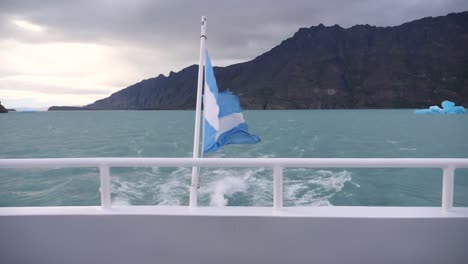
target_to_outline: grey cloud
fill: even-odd
[[[0,83],[0,91],[31,91],[43,93],[54,94],[62,94],[85,95],[109,95],[112,91],[105,89],[76,88],[72,87],[66,87],[60,86],[31,83],[22,81],[10,80],[2,80]]]
[[[177,71],[198,61],[200,22],[201,15],[208,16],[208,45],[214,65],[225,65],[231,63],[250,60],[273,47],[292,35],[301,27],[308,27],[322,23],[329,26],[337,24],[347,28],[356,24],[368,24],[380,26],[392,26],[427,16],[438,16],[453,12],[460,12],[468,10],[468,0],[384,0],[380,1],[368,0],[325,0],[321,1],[301,0],[289,1],[257,0],[222,1],[218,0],[136,0],[132,1],[106,0],[80,0],[74,1],[52,0],[0,0],[0,41],[12,39],[25,43],[58,42],[82,42],[102,44],[118,48],[119,52],[118,56],[149,78],[171,71]],[[92,94],[106,96],[112,92],[86,87],[74,88],[45,86],[37,83],[24,83],[8,84],[3,79],[0,83],[0,90],[11,90],[34,91],[43,93],[87,95]],[[19,29],[10,20],[14,18],[26,20],[47,28],[40,34]],[[109,84],[117,85],[121,88],[131,84],[132,80],[127,83],[121,80],[108,80]],[[0,70],[0,78],[15,74],[4,65]]]
[[[208,16],[208,26],[209,46],[214,56],[220,60],[248,60],[268,50],[285,38],[289,37],[300,27],[307,27],[321,23],[328,25],[338,24],[347,27],[357,24],[371,24],[381,26],[391,26],[426,16],[444,15],[450,12],[460,12],[468,9],[468,2],[456,0],[443,1],[437,0],[422,1],[416,0],[371,1],[367,0],[355,1],[342,0],[324,1],[299,0],[293,1],[219,1],[215,0],[203,1],[147,1],[143,0],[131,1],[18,1],[4,0],[0,3],[1,23],[5,24],[5,17],[17,16],[49,28],[45,39],[24,34],[13,36],[29,41],[33,40],[42,41],[52,40],[107,43],[112,44],[118,42],[135,47],[141,47],[165,50],[173,55],[174,59],[187,62],[197,57],[198,51],[199,25],[200,15]],[[0,25],[0,36],[17,34],[10,28]]]

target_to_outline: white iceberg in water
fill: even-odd
[[[447,100],[442,102],[442,109],[438,106],[432,106],[427,109],[423,109],[415,110],[415,114],[464,114],[466,109],[462,106],[455,106],[455,102],[447,101]]]

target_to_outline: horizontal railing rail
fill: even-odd
[[[46,158],[44,159],[0,159],[0,168],[65,168],[94,167],[99,169],[100,177],[101,206],[105,209],[111,208],[111,191],[110,168],[115,167],[148,167],[152,166],[159,167],[268,167],[273,169],[273,208],[278,209],[282,208],[283,196],[283,168],[340,168],[439,168],[443,170],[442,194],[441,206],[443,210],[450,210],[453,206],[454,172],[456,168],[468,168],[468,159],[436,158]],[[189,206],[196,206],[196,204],[192,204]]]

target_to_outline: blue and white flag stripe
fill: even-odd
[[[206,55],[205,78],[205,86],[203,99],[204,111],[204,115],[205,121],[209,123],[216,131],[219,129],[219,117],[218,119],[219,111],[219,107],[217,101],[218,93],[218,89],[211,62],[207,51]]]
[[[204,141],[203,152],[205,153],[217,150],[224,145],[231,144],[254,144],[260,141],[259,137],[248,132],[248,127],[244,119],[240,105],[239,97],[228,91],[219,93],[210,58],[207,51],[206,55],[205,74],[204,112]]]
[[[242,113],[233,113],[231,114],[220,118],[219,123],[219,129],[216,134],[215,140],[217,141],[222,134],[227,132],[233,128],[245,122]]]

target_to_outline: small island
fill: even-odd
[[[82,107],[70,106],[53,106],[48,108],[48,111],[74,111],[87,110]]]

